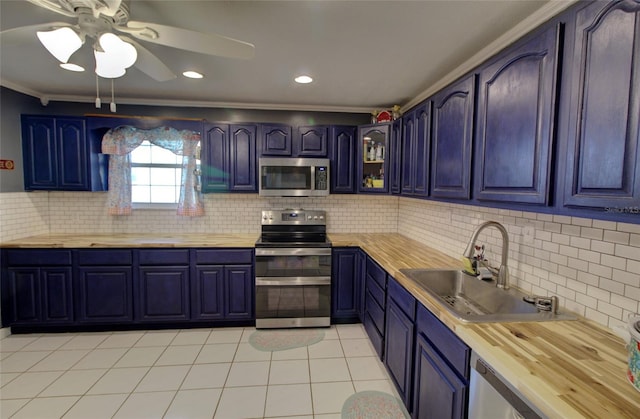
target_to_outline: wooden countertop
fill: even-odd
[[[259,235],[255,234],[170,234],[93,234],[89,235],[67,234],[37,235],[2,243],[0,247],[11,248],[115,248],[138,247],[150,248],[185,247],[230,247],[253,248]]]
[[[406,268],[449,268],[461,266],[461,261],[399,234],[329,234],[334,247],[360,247],[447,325],[481,357],[548,416],[554,418],[640,418],[640,393],[626,380],[627,354],[624,342],[608,330],[595,323],[582,318],[574,321],[469,324],[458,321],[447,312],[438,300],[434,299],[398,270]],[[1,247],[52,247],[69,248],[92,247],[253,247],[258,234],[175,234],[160,235],[114,234],[110,235],[51,235],[35,236],[3,243]]]

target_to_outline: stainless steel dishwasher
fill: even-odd
[[[510,384],[473,351],[471,357],[471,370],[469,404],[469,419],[518,419],[523,418],[527,419],[548,418],[542,413]]]

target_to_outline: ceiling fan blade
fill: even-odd
[[[255,48],[254,44],[215,34],[203,33],[159,24],[134,21],[128,21],[127,28],[121,27],[116,27],[116,29],[126,32],[139,39],[158,44],[209,55],[235,58],[248,59],[253,57]]]
[[[132,44],[136,48],[138,56],[134,66],[157,81],[168,81],[176,78],[176,76],[164,63],[148,50],[134,40],[127,37],[120,36],[121,39]]]
[[[60,28],[65,27],[74,27],[74,25],[62,22],[48,22],[50,23],[39,24],[19,27],[5,30],[0,33],[0,39],[5,46],[12,45],[17,45],[38,40],[36,32],[40,31]]]
[[[63,7],[57,2],[49,0],[26,0],[29,2],[40,7],[42,7],[51,11],[70,17],[74,17],[76,16],[74,12]]]

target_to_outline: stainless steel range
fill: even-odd
[[[317,210],[287,209],[262,211],[262,220],[261,237],[256,243],[256,328],[315,327],[330,326],[331,296],[331,244],[326,235],[326,212]]]

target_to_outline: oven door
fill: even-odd
[[[287,327],[317,327],[330,325],[331,299],[331,248],[256,248],[256,328]]]

